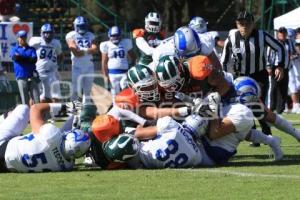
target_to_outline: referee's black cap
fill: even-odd
[[[247,11],[243,11],[239,13],[236,19],[237,21],[244,20],[248,21],[249,22],[254,22],[254,16],[249,12]]]

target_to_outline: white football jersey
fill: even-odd
[[[46,124],[41,127],[39,134],[34,134],[30,133],[22,136],[15,137],[8,142],[5,154],[5,159],[7,167],[13,171],[22,172],[32,172],[55,171],[64,171],[72,169],[74,163],[66,160],[63,156],[61,150],[61,146],[63,135],[60,129],[51,124]]]
[[[176,54],[174,41],[173,36],[170,37],[162,41],[159,46],[156,47],[153,51],[153,53],[152,58],[154,62],[158,63],[159,59],[164,56],[168,55],[177,56]],[[206,35],[202,34],[198,34],[199,37],[201,42],[201,48],[200,55],[204,55],[206,56],[210,55],[213,51],[215,46],[215,42],[211,42],[211,36]]]
[[[45,75],[50,72],[56,71],[58,67],[57,60],[57,56],[61,54],[62,52],[62,47],[60,41],[56,39],[52,39],[51,43],[46,43],[44,39],[41,37],[31,37],[29,41],[29,46],[31,46],[35,48],[37,52],[37,57],[38,59],[36,64],[36,68],[38,72],[41,76]]]
[[[141,161],[146,168],[175,168],[194,167],[199,166],[202,160],[202,154],[198,146],[194,141],[191,135],[182,128],[181,125],[169,117],[165,117],[158,120],[164,120],[165,125],[164,128],[160,131],[155,139],[144,142],[141,142],[141,144],[138,156],[139,156]]]
[[[89,32],[87,32],[82,35],[78,33],[75,31],[70,31],[66,36],[66,41],[70,40],[74,40],[76,44],[78,49],[87,48],[91,47],[93,40],[94,42],[95,37],[93,33]],[[81,66],[89,66],[93,65],[92,58],[93,58],[92,54],[87,54],[83,56],[77,57],[76,58],[72,52],[71,51],[71,55],[72,65]]]
[[[103,54],[104,53],[108,54],[108,69],[118,69],[127,70],[128,68],[128,62],[127,55],[128,51],[132,49],[132,41],[129,39],[122,39],[117,45],[111,42],[112,41],[107,41],[100,43],[100,50]]]
[[[209,140],[206,136],[206,139],[210,145],[211,146],[221,147],[222,148],[230,152],[235,152],[240,142],[244,140],[254,124],[254,119],[252,111],[247,107],[244,105],[237,103],[233,104],[229,105],[223,106],[220,112],[222,116],[220,117],[227,117],[231,120],[235,127],[236,131],[232,133],[218,139],[214,140]]]

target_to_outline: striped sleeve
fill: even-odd
[[[283,45],[273,37],[269,34],[266,32],[264,32],[264,36],[265,36],[264,38],[267,45],[277,52],[278,60],[278,66],[282,67],[283,69],[285,65],[285,50]]]
[[[230,59],[231,53],[231,49],[232,45],[229,37],[225,40],[223,50],[221,58],[221,63],[224,71],[227,71],[228,70],[228,66],[227,66]]]

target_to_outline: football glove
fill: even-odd
[[[220,95],[216,92],[212,92],[214,93],[210,93],[207,97],[203,99],[199,98],[194,99],[193,102],[194,106],[192,106],[192,113],[198,114],[203,117],[210,118],[214,118],[218,117],[218,107],[221,100],[221,99]]]

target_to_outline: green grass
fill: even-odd
[[[90,169],[86,169],[80,164],[82,160],[78,160],[77,171],[64,173],[52,173],[20,174],[14,173],[0,174],[0,199],[114,199],[193,199],[299,199],[300,191],[298,187],[300,183],[300,144],[290,136],[273,129],[273,134],[282,137],[282,145],[285,155],[284,159],[279,162],[273,162],[269,156],[270,152],[269,148],[264,145],[258,148],[249,147],[247,142],[243,142],[238,149],[238,153],[227,166],[212,168],[186,169],[144,170],[131,170],[103,171]],[[285,117],[291,120],[300,122],[300,117],[295,115],[285,115]],[[300,124],[295,125],[300,129]]]

